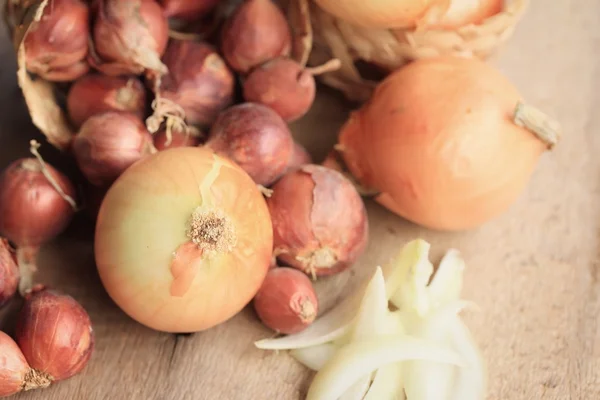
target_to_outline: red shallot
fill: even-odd
[[[273,193],[267,200],[272,219],[274,234],[274,248],[279,260],[284,264],[297,268],[314,277],[335,274],[350,267],[364,251],[368,240],[368,221],[365,207],[360,196],[350,181],[337,171],[318,165],[310,164],[291,171],[286,174],[273,185]]]
[[[30,370],[29,366],[18,346],[13,339],[4,332],[0,331],[0,397],[10,396],[22,391]]]
[[[88,53],[89,11],[87,4],[80,0],[49,0],[44,8],[40,19],[32,24],[24,39],[26,66],[29,71],[51,81],[69,81],[74,80],[87,73],[89,67],[85,59]]]
[[[245,170],[258,185],[269,186],[284,172],[288,165],[293,151],[293,139],[287,124],[271,108],[255,103],[244,103],[233,106],[222,112],[212,126],[206,146],[218,153],[222,154],[233,160]]]
[[[165,15],[168,17],[173,17],[181,20],[190,21],[196,20],[213,10],[219,2],[219,0],[161,0]]]
[[[19,279],[19,270],[13,254],[13,250],[6,239],[0,237],[0,306],[4,305],[16,292],[17,290]]]
[[[316,319],[318,312],[318,300],[311,281],[306,275],[296,269],[285,267],[278,267],[270,270],[254,299],[253,306],[260,320],[269,328],[284,334],[292,334],[302,331]]]
[[[141,120],[135,115],[130,113],[117,111],[111,111],[91,116],[82,126],[79,132],[73,140],[72,149],[79,167],[89,182],[95,185],[102,186],[110,184],[128,167],[143,157],[155,151],[150,134]]]

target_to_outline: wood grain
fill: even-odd
[[[367,252],[350,272],[320,283],[319,294],[324,303],[331,306],[406,241],[419,235],[432,243],[435,258],[451,246],[463,251],[468,266],[464,296],[479,304],[483,312],[467,315],[467,320],[489,363],[491,400],[545,399],[600,399],[600,249],[600,160],[595,153],[600,152],[600,28],[597,24],[600,2],[593,0],[565,0],[557,2],[534,0],[513,38],[493,62],[517,84],[526,99],[561,120],[566,134],[554,152],[544,156],[525,192],[508,212],[477,230],[455,234],[432,232],[410,224],[367,201],[372,237]],[[209,331],[188,336],[177,336],[150,331],[129,319],[107,298],[94,269],[91,226],[82,215],[62,237],[46,247],[40,257],[40,280],[72,294],[88,309],[95,327],[98,347],[83,374],[44,390],[14,396],[19,400],[112,400],[159,399],[302,400],[312,375],[285,354],[257,351],[252,341],[271,335],[257,321],[251,310],[246,310],[228,322]],[[16,84],[14,55],[5,34],[1,38],[0,101],[1,167],[27,152],[27,141],[32,137],[39,138],[29,121]],[[293,125],[296,137],[310,149],[318,162],[323,158],[349,109],[338,96],[324,88],[310,115]],[[18,301],[0,313],[0,326],[10,332]],[[68,169],[70,162],[60,159],[48,144],[41,148],[48,160]]]

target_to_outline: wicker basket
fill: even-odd
[[[342,67],[336,71],[321,75],[322,82],[343,92],[349,99],[362,102],[369,97],[379,78],[373,78],[367,75],[360,69],[359,64],[363,62],[382,70],[382,75],[416,59],[440,55],[455,55],[485,59],[494,53],[496,49],[509,39],[527,7],[529,0],[506,0],[504,9],[501,13],[489,18],[479,25],[468,25],[452,31],[430,30],[367,29],[350,24],[333,16],[319,7],[311,0],[289,0],[288,9],[292,26],[299,26],[299,19],[303,16],[309,19],[308,25],[312,25],[306,37],[310,36],[312,41],[308,65],[319,65],[332,58],[338,58],[342,63]],[[303,30],[308,31],[305,25]]]

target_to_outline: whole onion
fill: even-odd
[[[235,77],[214,47],[206,43],[172,39],[163,57],[163,61],[169,70],[168,75],[162,76],[158,90],[160,97],[174,102],[184,110],[186,123],[196,125],[210,125],[214,120],[219,112],[231,104],[233,100]]]
[[[40,20],[33,23],[24,39],[26,66],[29,71],[51,81],[69,81],[74,80],[83,75],[90,69],[85,59],[88,53],[89,11],[87,4],[80,0],[49,0],[44,9]]]
[[[152,142],[152,137],[141,120],[136,115],[126,112],[111,111],[91,116],[82,126],[79,132],[73,140],[72,148],[77,164],[90,183],[100,186],[109,185],[125,170],[131,165],[146,155],[155,151]]]
[[[168,17],[172,17],[187,21],[193,21],[203,16],[214,9],[220,1],[218,0],[161,0],[165,15]]]
[[[146,70],[154,71],[160,74],[167,73],[166,68],[160,59],[166,48],[168,40],[168,22],[160,5],[155,0],[98,0],[93,29],[94,54],[90,56],[90,63],[107,75],[141,74]]]
[[[19,270],[14,257],[13,250],[6,239],[0,237],[0,307],[3,305],[16,293],[19,280]]]
[[[98,74],[89,74],[77,80],[70,88],[67,98],[67,110],[71,121],[77,129],[91,116],[107,111],[127,111],[135,114],[140,118],[144,117],[146,102],[146,95],[144,87],[140,80],[135,77],[114,77]]]

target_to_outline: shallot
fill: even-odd
[[[190,21],[196,20],[213,10],[219,2],[219,0],[161,0],[161,2],[164,12],[167,17],[173,17],[181,20]]]
[[[273,185],[273,193],[267,200],[273,223],[275,252],[282,263],[297,268],[314,277],[336,274],[344,270],[354,263],[367,247],[369,228],[366,211],[362,200],[352,184],[342,175],[336,171],[318,165],[310,164],[288,172]]]
[[[6,239],[0,237],[0,306],[4,305],[17,291],[19,279],[19,270],[14,257],[13,250]]]
[[[31,375],[29,366],[18,346],[12,338],[4,332],[0,331],[0,397],[10,396],[22,391],[28,380]]]

